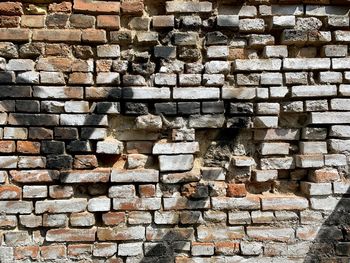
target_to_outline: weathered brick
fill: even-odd
[[[47,231],[45,239],[48,241],[52,242],[73,241],[95,241],[96,228],[91,228],[93,229],[82,229],[84,230],[78,229],[52,229]]]
[[[144,198],[131,197],[127,198],[113,198],[113,209],[116,210],[156,210],[160,209],[161,205],[161,199],[159,198]]]
[[[75,198],[77,199],[63,200],[55,200],[37,201],[35,205],[35,211],[37,214],[41,214],[46,212],[57,213],[79,212],[83,211],[86,209],[87,205],[87,200],[83,198]]]
[[[107,42],[106,33],[104,30],[94,29],[86,29],[82,31],[81,36],[81,40],[82,42],[91,43],[105,43]]]
[[[309,204],[307,199],[302,197],[294,196],[289,196],[291,197],[285,196],[272,196],[270,197],[264,197],[261,199],[262,205],[262,210],[303,210],[307,208],[308,208]]]
[[[7,214],[29,214],[32,212],[33,208],[33,202],[29,201],[0,201],[0,211]]]
[[[234,198],[232,198],[234,197],[213,197],[212,200],[212,208],[215,209],[221,210],[228,209],[233,209],[233,207],[240,208],[238,209],[245,210],[255,210],[260,209],[260,199],[257,197]]]
[[[244,237],[244,229],[242,226],[226,227],[221,227],[217,226],[213,227],[199,226],[197,229],[198,241],[204,242],[217,241],[227,240],[234,239],[239,239]]]
[[[30,30],[26,29],[8,28],[4,29],[0,28],[0,41],[4,41],[21,42],[28,42],[32,34]]]
[[[128,227],[122,226],[119,226],[111,228],[107,228],[99,227],[97,230],[97,236],[98,240],[103,241],[115,241],[134,240],[140,240],[144,239],[145,235],[145,228],[141,226],[132,226]]]
[[[66,255],[66,249],[65,245],[51,245],[47,246],[42,246],[40,249],[40,253],[41,257],[45,260],[56,260],[62,258],[64,258]]]
[[[212,11],[212,3],[210,2],[205,1],[201,2],[187,2],[181,1],[183,2],[171,1],[167,1],[166,4],[166,12],[169,13],[207,13]]]
[[[110,169],[106,168],[98,168],[100,169],[90,170],[82,170],[74,171],[62,172],[60,178],[61,182],[66,183],[90,183],[95,182],[93,183],[102,182],[107,182],[109,181]]]
[[[106,14],[118,14],[120,10],[120,3],[116,1],[98,1],[78,0],[74,0],[73,10],[77,12],[84,13],[90,13],[94,14],[96,13],[101,14],[105,13]]]
[[[57,29],[37,29],[33,30],[33,41],[37,41],[58,42],[80,42],[82,37],[82,34],[80,30],[71,29],[67,30]]]
[[[280,242],[292,241],[294,238],[295,232],[293,228],[282,228],[264,227],[260,227],[248,226],[247,229],[247,233],[248,237],[258,240],[265,241],[263,240],[272,241],[282,241]]]

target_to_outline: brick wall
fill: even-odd
[[[350,98],[349,15],[350,5],[349,1],[315,0],[179,1],[149,0],[99,1],[85,0],[0,1],[0,262],[14,262],[207,263],[350,262],[350,208],[348,172],[350,145]]]

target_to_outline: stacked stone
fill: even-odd
[[[175,262],[179,263],[220,262],[347,262],[350,258],[349,225],[348,171],[350,144],[350,108],[349,5],[341,1],[271,1],[253,0],[241,2],[218,1],[146,1],[138,0],[106,1],[88,0],[56,1],[0,1],[0,262]]]

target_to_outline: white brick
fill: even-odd
[[[173,91],[173,98],[176,99],[192,100],[205,99],[219,99],[220,97],[220,89],[218,88],[211,88],[207,87],[209,88],[174,88]]]
[[[327,143],[325,142],[319,142],[313,141],[315,142],[310,141],[308,142],[301,142],[299,143],[300,153],[305,154],[318,154],[327,153]]]
[[[157,158],[159,158],[160,171],[187,171],[192,169],[193,165],[193,159],[194,161],[193,155],[188,155],[182,154],[184,155],[175,155],[171,156],[161,155]]]
[[[319,69],[317,70],[324,69],[330,69],[331,62],[329,58],[286,58],[284,59],[283,60],[283,69],[286,70],[312,70]]]
[[[158,143],[154,144],[152,152],[154,154],[185,154],[194,153],[199,151],[199,146],[198,142],[181,142],[177,143]]]
[[[144,87],[126,87],[128,88],[123,88],[123,98],[128,99],[142,99],[146,100],[163,99],[170,99],[170,89],[168,88],[164,88]]]
[[[330,136],[335,137],[350,137],[350,124],[349,126],[345,125],[334,125],[330,127]]]
[[[350,123],[350,112],[311,112],[310,120],[310,124],[343,124]]]
[[[277,154],[288,155],[289,153],[290,144],[288,143],[282,143],[284,142],[279,143],[265,142],[267,143],[262,143],[261,148],[261,154],[264,155],[273,155]]]
[[[282,28],[293,28],[295,25],[296,21],[295,16],[289,15],[291,16],[274,16],[273,19],[272,24],[273,22],[273,27]]]
[[[333,110],[350,111],[350,99],[332,99],[330,105],[331,103],[331,109]]]
[[[276,170],[255,170],[254,173],[254,180],[257,182],[263,182],[275,180],[278,178],[278,171]]]
[[[109,211],[110,211],[111,205],[111,199],[102,197],[97,197],[99,198],[91,198],[88,203],[88,211],[92,212]]]
[[[263,52],[264,56],[268,58],[281,58],[288,57],[288,49],[286,45],[277,45],[275,46],[265,46]]]
[[[282,63],[280,59],[235,59],[234,64],[235,70],[240,71],[277,71],[281,69],[281,67]]]
[[[301,85],[303,86],[293,86],[292,89],[292,97],[319,97],[332,96],[336,96],[337,94],[337,87],[334,85],[325,85],[309,86],[305,86]]]

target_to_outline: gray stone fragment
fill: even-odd
[[[159,155],[159,159],[160,171],[187,171],[192,169],[194,160],[193,155],[188,155],[182,154],[184,155]]]

